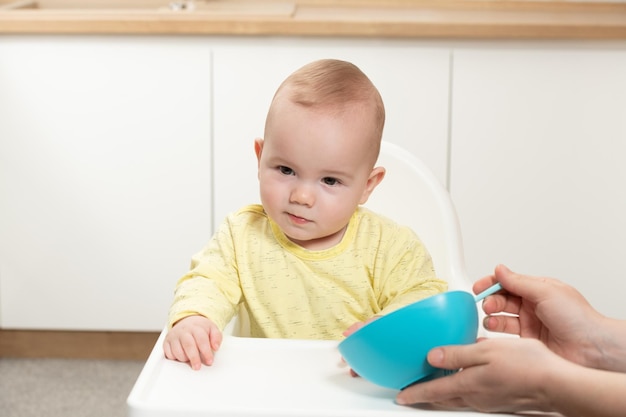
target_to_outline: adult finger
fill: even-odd
[[[489,331],[502,333],[519,335],[521,330],[521,326],[519,318],[515,316],[508,316],[503,315],[499,316],[488,316],[483,319],[483,327]]]
[[[406,388],[396,395],[396,403],[401,405],[418,404],[425,404],[425,403],[442,405],[448,407],[452,406],[459,407],[465,405],[458,394],[462,390],[460,387],[462,383],[459,378],[463,372],[435,379],[427,382],[417,383]]]
[[[454,345],[438,347],[433,349],[428,353],[427,358],[428,362],[434,367],[451,370],[470,367],[485,363],[487,359],[483,359],[483,350],[481,344],[475,343],[474,344],[464,345]]]
[[[522,304],[522,300],[520,297],[510,293],[497,293],[486,297],[482,304],[483,311],[487,314],[497,314],[501,313],[514,314],[519,314]]]
[[[396,403],[401,404],[434,403],[445,405],[462,405],[463,394],[467,391],[465,371],[461,371],[452,375],[426,382],[416,384],[405,389],[396,398]],[[430,351],[427,357],[428,362],[434,367],[452,370],[471,367],[484,363],[482,342],[469,345],[449,346],[439,347]]]
[[[475,294],[479,294],[493,285],[498,282],[497,281],[494,275],[490,275],[482,278],[474,282],[472,289]]]
[[[521,303],[521,299],[516,295],[509,292],[504,289],[486,298],[485,299],[482,304],[483,311],[487,314],[506,313],[515,314],[519,313]],[[509,269],[502,265],[498,265],[494,274],[485,277],[475,282],[472,289],[475,294],[478,294],[487,289],[498,282],[498,278]]]
[[[554,279],[524,275],[514,272],[504,265],[498,265],[495,270],[495,276],[497,281],[501,283],[503,288],[508,292],[533,303],[537,303],[546,298],[550,298],[555,291],[561,291],[554,288],[560,283]]]

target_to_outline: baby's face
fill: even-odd
[[[372,124],[362,111],[345,112],[337,115],[307,109],[291,103],[279,103],[276,115],[267,124],[265,141],[257,141],[257,155],[259,159],[259,175],[261,199],[266,212],[292,241],[307,249],[320,250],[335,246],[342,238],[350,218],[358,206],[366,201],[370,192],[373,159],[371,146],[367,146],[372,134]]]

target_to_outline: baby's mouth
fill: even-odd
[[[311,221],[307,219],[296,215],[291,213],[287,213],[289,217],[294,223],[299,224],[304,224],[309,222]]]

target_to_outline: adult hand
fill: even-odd
[[[222,341],[222,334],[219,328],[209,319],[203,316],[196,315],[186,317],[177,322],[169,331],[166,336],[163,347],[166,358],[183,362],[188,362],[194,371],[200,369],[202,363],[208,366],[213,363],[214,357],[214,352],[218,350]]]
[[[519,335],[525,338],[534,338],[540,340],[551,350],[561,356],[579,364],[592,367],[602,367],[598,345],[605,337],[602,332],[604,317],[598,313],[576,289],[556,279],[535,277],[517,274],[502,265],[496,267],[494,275],[488,276],[476,282],[472,290],[477,293],[500,281],[504,290],[485,299],[483,309],[487,315],[483,324],[487,330]]]
[[[450,408],[464,408],[468,407],[485,412],[549,411],[551,399],[546,396],[546,386],[551,381],[545,377],[553,372],[564,372],[567,368],[577,366],[552,352],[538,340],[528,339],[497,338],[483,340],[476,344],[457,346],[449,346],[432,349],[428,356],[429,363],[435,367],[453,370],[463,368],[452,375],[413,385],[406,388],[398,394],[396,400],[399,405],[428,403]]]

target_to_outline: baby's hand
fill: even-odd
[[[357,322],[353,324],[347,329],[343,332],[343,335],[347,337],[366,325],[367,324],[381,317],[381,316],[376,315],[367,320],[363,322]],[[359,376],[358,375],[354,370],[350,369],[350,374],[355,377]]]
[[[361,328],[373,321],[381,317],[381,316],[376,315],[363,322],[357,322],[353,324],[347,329],[343,332],[343,335],[347,337]]]
[[[163,347],[166,358],[183,362],[188,362],[193,369],[198,371],[203,363],[208,366],[212,364],[214,359],[214,352],[218,350],[222,341],[222,334],[218,327],[209,319],[203,316],[196,315],[183,318],[174,325],[166,335]]]

